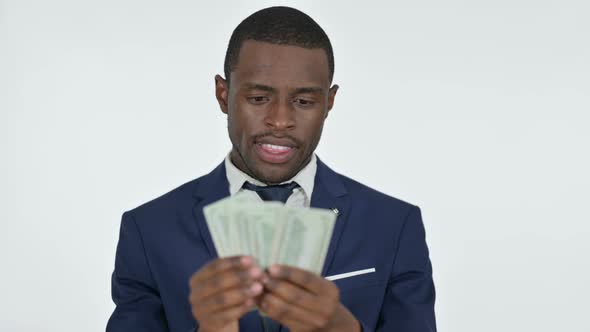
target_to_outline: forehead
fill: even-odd
[[[326,53],[322,48],[307,49],[302,47],[287,45],[280,45],[264,42],[248,40],[242,44],[237,63],[231,74],[231,81],[239,85],[245,83],[256,83],[279,87],[287,86],[292,87],[308,86],[312,85],[324,87],[329,87],[330,82],[329,75],[329,67]]]

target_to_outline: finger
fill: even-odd
[[[235,287],[246,287],[250,285],[263,275],[262,270],[255,266],[253,266],[247,269],[244,269],[240,267],[235,267],[220,273],[197,285],[193,288],[195,295],[202,299]]]
[[[194,287],[203,281],[208,279],[224,270],[229,269],[235,267],[242,267],[246,268],[251,266],[255,263],[252,257],[246,256],[234,256],[225,258],[217,259],[207,264],[192,276],[189,282],[190,286]]]
[[[218,293],[202,300],[198,303],[194,303],[194,305],[202,308],[201,310],[202,314],[209,314],[225,310],[225,309],[248,303],[253,304],[254,302],[254,297],[260,295],[263,289],[262,285],[259,283],[255,283],[247,287],[240,287]]]
[[[237,320],[250,310],[253,305],[255,301],[249,300],[245,302],[245,303],[231,307],[225,308],[224,310],[220,310],[214,313],[210,313],[206,314],[201,312],[198,307],[193,307],[192,312],[194,317],[206,317],[208,323],[214,324],[220,326],[222,326]]]
[[[278,265],[274,264],[268,269],[270,276],[286,280],[298,286],[306,289],[317,295],[336,297],[338,296],[337,286],[336,288],[333,283],[313,273],[299,268],[283,265]]]
[[[322,313],[323,314],[328,314],[329,304],[324,297],[315,296],[315,295],[307,290],[285,280],[280,279],[270,278],[264,284],[264,288],[274,295],[279,297],[287,303],[300,307],[305,310]]]
[[[297,306],[291,304],[276,296],[271,293],[267,293],[263,295],[259,305],[263,312],[273,319],[281,323],[285,323],[289,321],[296,321],[300,324],[309,327],[323,326],[326,322],[325,318],[312,311],[305,310]]]

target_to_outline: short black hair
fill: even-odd
[[[224,64],[224,72],[228,83],[231,73],[237,64],[240,50],[244,41],[251,40],[271,43],[273,44],[297,46],[309,49],[320,48],[325,51],[328,59],[330,80],[332,80],[334,73],[334,57],[331,43],[327,35],[321,27],[308,15],[294,8],[281,6],[276,6],[260,10],[252,14],[245,19],[236,27],[231,36],[226,53]]]

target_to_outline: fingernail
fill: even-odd
[[[255,283],[251,285],[249,290],[252,295],[257,295],[261,292],[263,288],[261,284],[257,283]]]
[[[277,265],[273,265],[268,269],[270,274],[274,276],[277,276],[279,274],[280,270],[280,269]]]
[[[260,276],[262,273],[262,272],[259,268],[255,267],[254,267],[249,270],[249,273],[252,278],[256,278]]]
[[[263,275],[262,279],[261,280],[262,283],[265,284],[271,279],[266,275]]]
[[[248,256],[242,256],[240,262],[241,260],[242,265],[247,266],[251,265],[253,261],[252,257]]]

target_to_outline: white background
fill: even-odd
[[[304,1],[289,3],[313,16],[332,38],[336,60],[335,82],[341,86],[318,150],[319,156],[336,170],[384,192],[421,206],[436,277],[438,330],[447,332],[548,331],[590,331],[589,314],[590,194],[590,4],[585,0],[545,0],[445,1],[439,0],[385,2]],[[229,149],[224,115],[218,109],[213,92],[214,74],[221,73],[226,45],[235,26],[250,13],[276,2],[178,1],[0,1],[0,331],[102,331],[113,308],[110,298],[110,281],[121,213],[208,172],[221,161]]]

